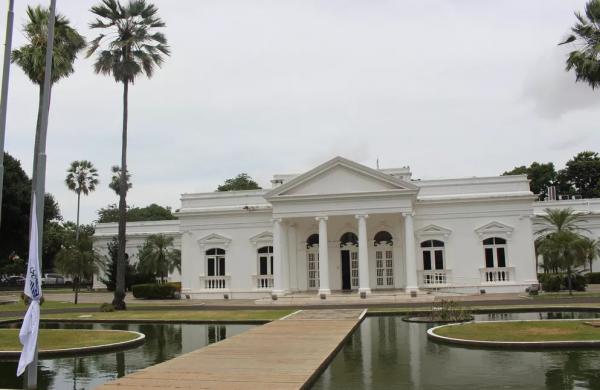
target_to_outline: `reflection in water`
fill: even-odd
[[[359,389],[512,389],[600,389],[600,350],[545,351],[537,352],[489,350],[462,348],[431,342],[427,339],[425,330],[432,325],[402,322],[400,317],[370,317],[365,319],[314,385],[312,389],[338,389],[342,390]],[[489,320],[599,318],[597,313],[516,313],[476,315],[477,320]]]
[[[143,333],[147,336],[145,344],[130,350],[89,356],[41,360],[39,365],[38,376],[39,389],[92,389],[106,382],[180,355],[243,332],[254,325],[203,325],[181,324],[53,324],[42,324],[47,328],[61,328],[129,330]],[[15,377],[17,361],[0,361],[0,388],[23,388],[22,379]]]

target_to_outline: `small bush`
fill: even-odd
[[[571,282],[572,280],[571,286],[573,290],[578,291],[585,291],[586,289],[587,281],[585,277],[583,275],[579,274],[575,274],[571,275]],[[568,289],[568,276],[565,274],[563,278],[563,287],[564,289]]]
[[[182,289],[181,282],[170,282],[166,284],[176,287],[176,292],[182,293],[181,292],[181,287]]]
[[[586,274],[587,282],[589,284],[600,284],[600,272],[594,272]]]
[[[140,299],[173,299],[177,290],[177,287],[171,284],[161,284],[153,283],[151,284],[145,284],[133,285],[132,287],[133,297]]]
[[[552,274],[548,273],[546,274],[540,274],[539,278],[539,282],[541,283],[543,291],[548,292],[556,292],[560,291],[563,280],[563,276],[560,274]]]
[[[111,312],[115,311],[115,310],[114,306],[110,303],[103,303],[102,305],[101,303],[100,310],[102,312]]]

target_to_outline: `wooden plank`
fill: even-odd
[[[342,309],[340,310],[312,310],[300,311],[282,319],[249,330],[243,333],[151,367],[141,370],[99,387],[100,390],[137,390],[158,388],[165,389],[196,389],[219,390],[278,389],[285,390],[300,389],[308,387],[325,367],[344,341],[361,321],[366,311],[359,309]]]

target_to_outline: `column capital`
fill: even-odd
[[[410,216],[413,217],[415,216],[415,212],[413,211],[409,211],[411,212],[403,212],[400,214],[404,217]]]
[[[356,214],[355,217],[357,219],[366,219],[370,216],[367,214]]]
[[[318,216],[314,218],[316,219],[314,220],[319,221],[326,221],[328,220],[328,216]]]
[[[282,223],[283,221],[283,219],[281,218],[273,218],[270,220],[274,223]]]

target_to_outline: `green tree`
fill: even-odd
[[[43,87],[45,72],[45,58],[47,42],[47,30],[49,14],[49,10],[40,6],[34,7],[28,6],[27,11],[28,22],[23,26],[23,32],[27,43],[12,52],[12,62],[16,63],[25,73],[32,82],[38,85],[39,89],[38,111],[36,128],[34,158],[34,168],[37,164],[38,152],[37,148],[41,124]],[[55,31],[53,57],[51,86],[58,81],[71,75],[74,71],[73,65],[77,55],[86,45],[85,38],[74,29],[67,18],[57,13],[55,21]]]
[[[542,221],[535,224],[536,226],[540,227],[536,232],[537,235],[542,236],[546,236],[550,234],[561,232],[575,232],[585,230],[579,226],[580,223],[585,222],[581,215],[577,213],[571,208],[559,209],[553,209],[547,208],[543,211],[546,213],[540,217]]]
[[[176,219],[172,212],[170,207],[163,207],[156,204],[152,204],[143,208],[135,207],[128,207],[126,216],[127,222],[149,221],[172,220]],[[114,223],[119,221],[119,210],[117,205],[113,204],[99,210],[98,211],[98,223]]]
[[[584,198],[595,198],[600,197],[600,157],[597,152],[587,151],[579,153],[566,163],[565,169],[560,172],[561,178],[568,186],[572,188],[574,193],[581,195]]]
[[[22,168],[20,162],[8,154],[4,152],[5,181],[2,189],[3,193],[2,214],[5,222],[0,225],[0,268],[9,263],[8,257],[12,254],[16,254],[19,258],[27,258],[29,237],[29,217],[31,201],[31,181]],[[45,203],[44,223],[47,227],[49,223],[62,220],[59,207],[52,195],[46,193]],[[44,230],[44,243],[47,239],[47,234]]]
[[[181,273],[181,251],[174,248],[174,238],[163,234],[156,234],[148,237],[138,253],[139,262],[138,266],[140,270],[151,273],[160,278],[162,282],[166,281],[168,274],[173,272],[176,268]]]
[[[112,75],[115,81],[123,85],[123,122],[122,131],[121,162],[120,166],[123,172],[127,172],[127,136],[128,112],[128,97],[129,85],[134,83],[135,79],[144,74],[148,77],[152,77],[156,66],[161,66],[165,57],[170,54],[165,35],[156,29],[165,27],[165,23],[157,16],[158,9],[144,0],[130,0],[126,5],[122,5],[119,0],[102,0],[100,4],[91,8],[91,12],[98,17],[90,24],[90,28],[103,30],[99,36],[91,42],[87,54],[88,58],[98,52],[94,67],[97,74]],[[119,210],[120,215],[118,232],[119,242],[117,282],[113,302],[113,306],[118,310],[125,310],[125,250],[126,228],[126,200],[127,188],[126,175],[121,175]],[[102,44],[106,46],[101,49]]]
[[[547,188],[552,185],[554,185],[557,179],[557,174],[553,162],[545,163],[534,162],[528,167],[524,166],[516,167],[512,170],[503,173],[503,175],[517,175],[526,174],[530,182],[530,187],[532,192],[538,196],[540,200],[544,200],[547,195]]]
[[[218,186],[217,191],[220,192],[231,191],[250,190],[261,189],[257,182],[252,179],[247,173],[241,173],[234,178],[225,180],[224,184]]]
[[[120,168],[117,166],[112,166],[111,168],[112,174],[111,181],[109,184],[109,188],[113,190],[118,195],[120,194],[121,172]],[[131,177],[130,173],[128,171],[125,179],[127,183],[127,187],[126,191],[127,191],[132,188]]]
[[[600,13],[600,0],[589,0],[586,4],[584,14],[577,12],[575,14],[577,21],[575,25],[571,28],[572,33],[559,45],[571,43],[575,43],[575,50],[570,52],[566,61],[566,71],[574,70],[577,82],[585,82],[594,89],[600,86]]]
[[[74,286],[74,303],[77,304],[81,281],[86,279],[90,281],[94,274],[97,273],[102,263],[101,258],[93,249],[93,240],[89,237],[83,236],[76,240],[71,240],[60,250],[56,256],[55,263],[56,269],[60,272],[73,278]]]
[[[108,255],[104,262],[105,264],[103,275],[99,280],[106,286],[109,291],[114,291],[116,287],[116,283],[118,259],[118,241],[117,237],[113,237],[111,241],[107,245]],[[130,289],[133,282],[139,279],[143,282],[147,279],[136,275],[135,267],[129,263],[129,255],[126,253],[125,259],[126,263],[126,288]]]
[[[96,189],[96,186],[99,182],[97,178],[98,174],[96,169],[91,162],[84,160],[79,161],[73,161],[67,171],[67,175],[65,182],[69,190],[74,191],[77,195],[77,209],[76,232],[76,240],[80,239],[79,238],[80,205],[80,199],[82,194],[87,196]]]
[[[557,267],[565,271],[567,275],[569,294],[572,295],[572,279],[575,268],[584,265],[586,260],[583,254],[583,241],[581,236],[573,231],[561,230],[546,235],[540,245],[539,250],[544,259],[545,265],[549,267]]]
[[[596,239],[592,239],[587,237],[582,238],[581,246],[582,254],[584,258],[589,265],[589,273],[593,272],[593,263],[598,257],[600,253],[600,241]]]

